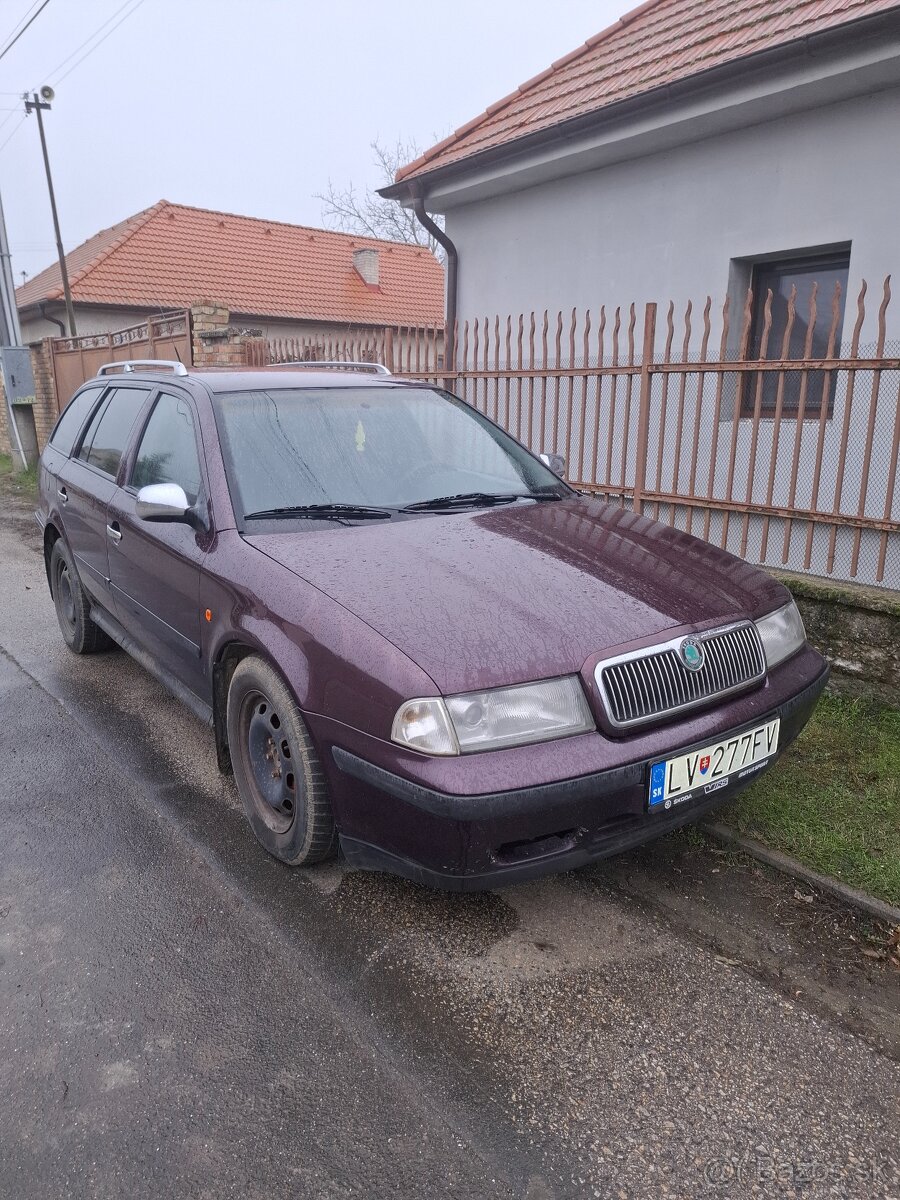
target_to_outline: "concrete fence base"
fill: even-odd
[[[872,697],[900,709],[900,593],[784,572],[771,572],[791,590],[803,617],[809,639],[826,657],[832,666],[830,689],[843,695]]]

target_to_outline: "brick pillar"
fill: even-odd
[[[11,432],[9,428],[9,413],[6,401],[5,391],[3,386],[2,377],[0,377],[0,455],[8,456],[12,456],[13,452],[11,437]]]
[[[193,364],[198,367],[209,366],[236,367],[247,365],[260,365],[265,362],[265,342],[261,330],[236,327],[230,324],[230,313],[227,308],[212,301],[199,301],[191,309],[192,344]]]
[[[33,408],[36,434],[39,450],[43,450],[59,414],[57,404],[51,343],[52,338],[45,338],[41,342],[30,345],[35,391],[35,399]]]
[[[231,332],[229,328],[230,313],[228,309],[211,301],[200,301],[191,307],[192,352],[194,365],[198,367],[217,365],[225,365],[223,358],[224,349],[231,337]]]

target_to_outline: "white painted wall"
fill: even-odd
[[[666,151],[447,210],[447,230],[460,252],[460,317],[578,308],[675,301],[677,307],[710,296],[719,310],[728,289],[732,261],[844,242],[851,243],[849,296],[855,297],[863,277],[869,281],[871,302],[887,273],[900,273],[900,156],[896,152],[900,118],[900,86],[809,111],[797,113]],[[900,338],[900,296],[891,323],[892,336]],[[874,337],[874,317],[866,325],[864,340]]]
[[[147,315],[146,310],[136,309],[131,310],[84,306],[75,304],[76,327],[78,335],[86,335],[116,331],[138,323],[146,319]],[[23,344],[27,344],[49,337],[61,336],[57,325],[40,317],[22,317],[21,322]],[[60,320],[67,330],[65,307],[58,308],[54,305],[51,313]]]

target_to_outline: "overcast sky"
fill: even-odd
[[[372,140],[414,139],[425,149],[612,22],[631,5],[627,0],[459,0],[441,4],[425,0],[333,0],[311,4],[290,0],[53,0],[0,62],[0,184],[17,284],[50,263],[56,254],[35,118],[22,120],[21,92],[49,83],[58,90],[45,120],[65,248],[161,199],[302,224],[322,225],[320,193],[330,181],[370,186],[379,183],[369,147]],[[0,0],[0,48],[41,0]],[[99,29],[99,39],[73,52]]]

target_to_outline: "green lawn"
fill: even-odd
[[[8,494],[21,496],[26,501],[35,500],[37,493],[37,467],[31,468],[23,472],[14,472],[12,460],[9,455],[0,455],[0,490]]]
[[[798,859],[811,868],[895,904],[900,904],[900,712],[860,700],[852,700],[825,694],[807,728],[781,760],[723,814],[725,820],[744,833]]]

